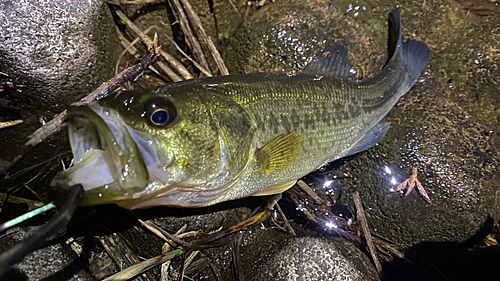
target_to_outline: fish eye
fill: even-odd
[[[154,97],[147,101],[145,105],[145,113],[146,117],[152,125],[159,127],[165,127],[172,124],[175,120],[177,116],[177,112],[175,107],[172,102],[168,100],[161,97]]]

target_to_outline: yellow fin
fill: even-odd
[[[262,174],[275,173],[285,171],[291,167],[297,158],[302,144],[303,137],[299,133],[293,132],[294,133],[284,134],[277,137],[260,149],[257,155],[257,160],[262,166]]]
[[[292,187],[296,182],[296,180],[292,182],[288,182],[280,185],[273,186],[264,190],[261,191],[251,195],[254,196],[265,196],[277,194],[280,194]]]

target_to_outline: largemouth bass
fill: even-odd
[[[395,104],[413,85],[428,61],[430,54],[429,48],[421,41],[409,40],[403,43],[402,28],[399,9],[395,9],[389,16],[389,59],[381,72],[369,79],[358,81],[352,77],[347,50],[345,46],[328,46],[298,74],[291,76],[280,74],[263,73],[198,79],[172,84],[158,90],[149,92],[125,91],[91,104],[71,106],[69,116],[69,137],[76,165],[56,175],[53,185],[67,185],[82,184],[85,190],[84,205],[114,203],[130,209],[158,206],[199,207],[250,196],[278,194],[288,189],[300,178],[329,162],[368,149],[381,140],[389,128],[389,124],[381,120]]]

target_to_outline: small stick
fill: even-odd
[[[232,0],[228,0],[231,5],[233,8],[238,14],[241,19],[242,14],[241,16],[241,14],[235,5]]]
[[[323,204],[322,200],[303,180],[298,180],[297,183],[298,186],[302,188],[303,191],[311,197],[312,197],[314,201],[318,204]]]
[[[181,249],[177,249],[167,253],[154,257],[126,268],[115,274],[103,280],[106,281],[123,280],[127,280],[133,278],[133,277],[145,272],[150,269],[163,263],[169,261],[185,252]]]
[[[191,28],[187,17],[185,13],[183,8],[178,0],[170,0],[169,2],[174,6],[173,9],[177,12],[177,16],[181,26],[181,28],[190,43],[194,53],[197,57],[201,65],[206,69],[210,69],[200,44],[196,37],[195,37]]]
[[[182,55],[193,63],[194,66],[196,67],[204,74],[208,77],[212,77],[214,75],[204,68],[189,56],[185,53],[171,37],[165,34],[163,35],[170,41]]]
[[[212,262],[209,263],[211,269],[214,274],[217,281],[222,281],[222,277],[220,272],[219,269],[218,269],[216,264]]]
[[[164,235],[163,234],[155,224],[145,222],[140,219],[137,220],[142,224],[140,225],[142,225],[152,232],[165,241],[171,245],[174,245],[175,243]]]
[[[243,275],[243,269],[241,263],[240,252],[240,248],[243,236],[243,233],[240,232],[238,235],[236,240],[233,240],[232,247],[232,256],[233,266],[235,277],[234,275],[234,280],[240,281],[244,280]]]
[[[9,194],[5,193],[0,193],[0,201],[4,201],[7,197],[7,202],[19,204],[27,204],[28,206],[28,211],[32,211],[33,210],[41,207],[45,205],[43,202],[31,200],[25,198],[13,196],[9,196]]]
[[[195,251],[191,252],[185,260],[185,268],[187,269],[191,264],[196,257],[200,252],[198,249],[197,251]]]
[[[370,232],[363,208],[360,198],[359,194],[360,193],[356,192],[352,194],[355,205],[357,210],[357,214],[358,220],[360,220],[367,244],[371,255],[378,273],[381,274],[382,270],[382,267],[376,252]]]
[[[193,77],[185,67],[177,60],[171,55],[166,52],[159,50],[159,54],[166,60],[183,76],[185,80],[192,79]],[[124,21],[131,30],[143,40],[146,44],[151,45],[152,40],[147,35],[143,33],[141,29],[136,26],[124,13],[119,10],[115,10],[116,14]]]
[[[174,82],[177,82],[185,80],[184,79],[177,75],[171,68],[161,61],[157,61],[156,63],[160,69],[162,69],[165,74]],[[131,54],[137,58],[139,57],[139,55],[137,49],[133,46],[133,42],[129,42],[122,34],[121,36],[122,40],[121,41],[122,46]],[[150,65],[148,68],[164,79],[165,79],[158,71],[154,67]],[[116,70],[118,70],[118,66],[119,60],[117,63]],[[121,33],[117,27],[117,31],[118,31],[120,35]]]
[[[290,233],[294,236],[296,236],[296,234],[294,230],[289,223],[280,206],[278,202],[274,205],[276,206],[279,213],[282,217],[284,221],[286,226]]]
[[[194,11],[188,0],[181,0],[181,1],[190,20],[198,29],[197,30],[199,34],[198,35],[204,42],[208,46],[215,61],[222,75],[224,76],[229,74],[227,67],[226,67],[222,58],[219,52],[211,39],[206,33],[197,14]]]
[[[135,78],[139,75],[150,65],[157,59],[159,48],[157,44],[157,35],[150,46],[147,54],[140,59],[137,63],[129,67],[121,72],[116,76],[104,83],[88,95],[80,100],[79,103],[89,103],[106,97],[127,81]],[[65,125],[64,122],[67,118],[67,110],[65,110],[59,114],[45,125],[40,128],[29,136],[29,140],[24,145],[28,147],[34,146],[49,136],[58,131]]]
[[[0,129],[1,129],[13,126],[20,124],[21,124],[25,121],[18,119],[20,120],[16,120],[0,122]]]

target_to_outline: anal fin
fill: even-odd
[[[352,147],[341,156],[342,157],[353,155],[360,152],[368,149],[380,142],[389,129],[390,123],[383,121],[382,120],[364,134]]]

